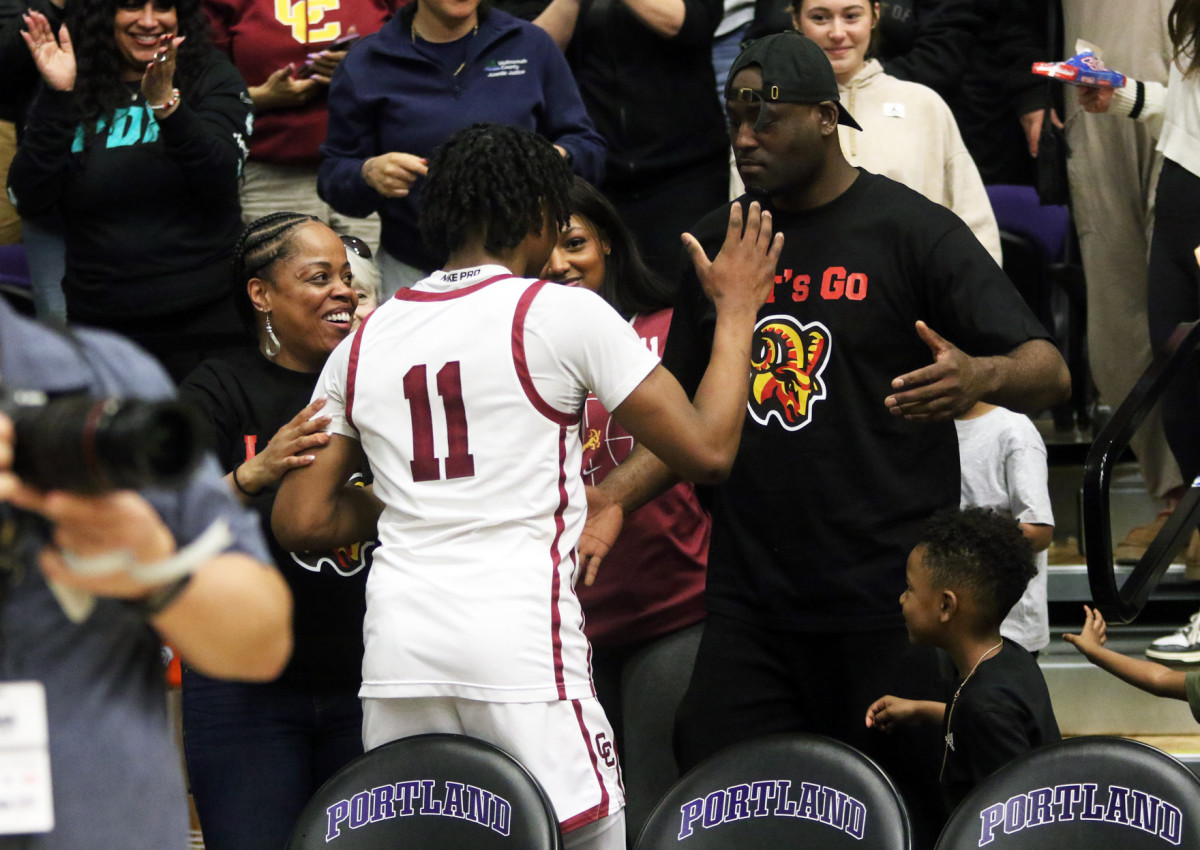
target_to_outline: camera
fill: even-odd
[[[53,397],[36,390],[0,387],[0,411],[12,420],[14,427],[14,452],[12,469],[25,483],[42,490],[63,490],[82,495],[96,495],[119,489],[138,489],[149,486],[176,486],[193,470],[201,453],[200,427],[196,414],[180,401],[149,401],[73,393]]]

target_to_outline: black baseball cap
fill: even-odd
[[[765,102],[817,103],[831,101],[838,105],[838,123],[858,130],[862,129],[840,102],[840,94],[830,61],[822,49],[804,35],[792,30],[757,39],[747,44],[731,66],[725,89],[726,100],[754,100]],[[732,89],[732,80],[742,70],[751,66],[759,66],[762,77],[762,88],[758,90],[745,88],[737,90]]]

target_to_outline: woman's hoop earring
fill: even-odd
[[[273,330],[270,316],[266,315],[265,328],[267,339],[262,343],[261,348],[262,353],[269,359],[273,359],[281,352],[281,345]]]

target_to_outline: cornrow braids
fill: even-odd
[[[257,334],[253,306],[247,292],[247,283],[253,278],[259,276],[280,260],[287,259],[293,252],[293,235],[296,228],[307,223],[321,221],[317,217],[301,213],[281,211],[263,216],[244,228],[236,244],[231,267],[231,281],[235,302],[244,325],[253,334]]]
[[[560,228],[569,222],[568,192],[573,178],[565,160],[547,140],[526,129],[503,125],[476,124],[453,135],[435,151],[428,172],[420,218],[420,231],[424,244],[442,262],[471,239],[483,236],[485,249],[494,254],[514,248],[530,233],[540,233],[549,214],[551,225]]]

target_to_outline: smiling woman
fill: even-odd
[[[863,128],[863,133],[843,127],[838,130],[843,154],[851,164],[888,177],[917,190],[931,200],[955,211],[999,264],[1001,260],[999,232],[980,174],[964,143],[950,108],[933,89],[888,75],[877,60],[866,58],[873,53],[875,31],[880,18],[879,4],[860,0],[791,0],[792,26],[820,46],[833,67],[841,99]]]
[[[200,0],[79,0],[69,5],[67,24],[56,33],[38,11],[24,15],[24,38],[45,84],[29,113],[26,129],[8,178],[20,214],[34,217],[61,213],[67,248],[63,284],[69,320],[116,330],[144,345],[178,381],[205,356],[241,342],[232,296],[225,283],[232,246],[240,229],[238,183],[251,123],[251,106],[244,82],[229,61],[211,47]]]
[[[142,2],[138,0],[118,0],[114,24],[114,37],[125,66],[120,75],[122,80],[139,81],[145,73],[148,63],[165,60],[165,55],[159,52],[178,33],[178,17],[173,0],[160,0],[156,2]]]
[[[878,4],[856,0],[803,0],[794,6],[793,21],[797,28],[823,48],[831,62],[839,84],[846,84],[863,66],[879,18]]]
[[[329,354],[348,333],[357,304],[357,295],[352,286],[353,277],[341,237],[318,220],[295,226],[276,259],[258,269],[246,283],[249,300],[261,317],[257,323],[260,349],[279,366],[296,371],[310,373],[319,372]]]
[[[293,624],[295,649],[292,660],[276,683],[255,685],[217,681],[187,669],[184,674],[185,747],[193,792],[208,850],[285,846],[294,819],[313,792],[343,764],[362,752],[358,690],[361,662],[365,580],[374,544],[366,541],[339,551],[289,552],[273,537],[269,521],[262,524],[275,562],[287,580],[295,601]],[[357,301],[343,240],[321,221],[304,214],[281,212],[254,221],[236,244],[232,288],[247,328],[255,332],[260,348],[205,361],[183,383],[180,394],[195,401],[210,421],[226,482],[235,495],[269,520],[276,486],[288,470],[312,463],[313,451],[328,442],[320,402],[309,402],[320,370],[328,356],[348,334]]]

